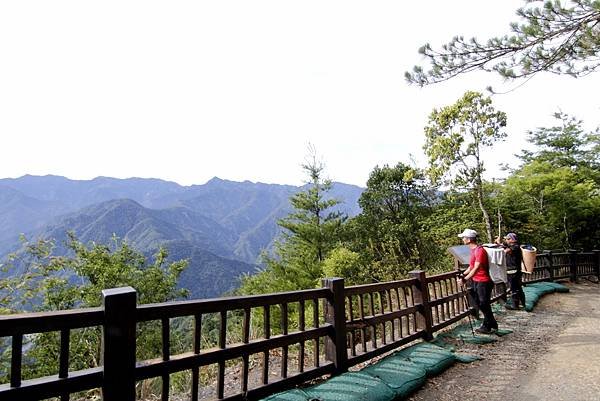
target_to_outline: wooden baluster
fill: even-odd
[[[440,322],[442,322],[446,320],[447,313],[446,312],[446,308],[447,304],[445,303],[439,306],[441,306],[441,317]],[[444,287],[445,283],[443,280],[439,282],[440,293],[440,297],[443,298],[444,298]]]
[[[395,288],[394,290],[396,297],[395,296],[396,299],[397,307],[399,311],[403,309],[403,307],[401,304],[399,292],[402,289],[398,288]],[[403,338],[402,327],[402,317],[401,317],[397,320],[398,332],[399,338]]]
[[[353,329],[349,331],[350,337],[350,342],[351,354],[352,356],[356,356],[356,331],[357,330]],[[349,322],[353,323],[354,319],[354,314],[353,307],[352,296],[348,296],[347,298],[348,304],[348,306]]]
[[[435,282],[433,283],[434,293],[435,299],[440,299],[441,297],[441,283],[439,282]],[[435,309],[436,311],[437,323],[441,323],[443,319],[443,309],[442,305],[437,305]]]
[[[385,292],[388,305],[388,309],[390,313],[393,312],[393,307],[392,303],[391,290],[386,290]],[[389,322],[391,322],[391,333],[390,331],[392,343],[394,340],[395,342],[395,332],[394,321],[393,319]]]
[[[10,387],[20,387],[21,385],[22,354],[23,334],[12,335],[12,343],[11,364],[11,368]]]
[[[363,294],[359,294],[358,296],[359,316],[361,320],[362,325],[361,330],[361,336],[362,350],[363,352],[367,352],[366,339],[366,329],[364,326],[364,309]]]
[[[194,316],[194,328],[193,351],[196,355],[200,353],[201,347],[201,339],[202,317],[201,313]],[[199,367],[195,366],[197,367],[192,368],[192,401],[198,401],[199,383]]]
[[[320,338],[316,338],[314,341],[314,353],[315,351],[314,360],[314,364],[315,368],[320,366]],[[313,315],[314,327],[317,328],[319,327],[319,304],[318,299],[313,299]]]
[[[283,303],[280,305],[281,311],[281,319],[282,335],[286,336],[288,333],[288,307],[287,303]],[[282,348],[281,365],[281,378],[287,378],[288,364],[288,345],[284,345]]]
[[[299,331],[305,331],[305,301],[300,299],[299,306]],[[304,372],[305,358],[305,342],[303,339],[300,343],[299,360],[299,365],[298,369],[300,373]]]
[[[381,314],[384,315],[385,313],[385,304],[384,300],[385,300],[381,291],[379,291],[378,294],[380,309]],[[386,345],[387,344],[386,331],[386,322],[382,321],[381,327],[382,331],[381,340],[382,338],[382,345]]]
[[[412,302],[409,303],[410,300],[412,300],[412,290],[410,297],[408,293],[410,291],[406,286],[403,290],[403,292],[405,303],[407,307],[412,306],[414,306],[414,303]],[[410,335],[412,333],[410,327],[410,319],[409,315],[406,315],[406,320],[405,318],[406,324],[406,335]]]
[[[445,309],[447,305],[444,303],[440,305],[440,323],[446,320],[446,309]],[[438,283],[439,287],[440,298],[444,298],[444,283],[445,282],[441,281]]]
[[[264,335],[265,339],[270,339],[270,305],[264,305],[264,320],[263,324],[264,328]],[[263,351],[263,367],[262,378],[263,384],[268,384],[269,368],[269,350]]]
[[[372,336],[372,345],[373,349],[377,349],[377,340],[376,336],[377,336],[376,326],[374,323],[372,326],[371,324]],[[367,295],[369,296],[370,314],[373,318],[375,315],[374,299],[372,291],[371,292]]]
[[[225,359],[219,359],[218,364],[217,389],[217,399],[224,399],[225,370]],[[226,310],[220,312],[219,342],[219,349],[226,349],[227,316],[227,311]]]
[[[67,378],[69,369],[69,352],[70,332],[69,328],[61,330],[60,341],[59,367],[59,371],[58,378]],[[69,401],[70,396],[68,392],[66,393],[62,393],[60,397],[61,401]]]
[[[244,318],[242,330],[243,330],[243,343],[248,345],[250,336],[251,314],[251,308],[244,308]],[[246,354],[242,356],[243,362],[242,376],[241,385],[241,392],[245,394],[248,390],[249,363],[249,356],[250,355]]]
[[[169,318],[161,318],[162,334],[162,357],[163,361],[168,361],[170,358],[170,323]],[[170,377],[168,373],[162,374],[162,392],[161,397],[162,401],[168,401],[169,397]]]

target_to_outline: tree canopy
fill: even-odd
[[[343,235],[343,225],[347,216],[333,208],[341,201],[327,197],[332,185],[330,180],[324,178],[324,164],[318,159],[314,148],[310,148],[306,162],[301,165],[308,178],[305,189],[292,195],[289,199],[294,211],[277,222],[284,230],[275,243],[273,254],[263,253],[264,269],[257,274],[244,277],[239,293],[261,293],[312,288],[318,286],[323,275],[323,263],[333,249],[335,249]]]
[[[431,65],[428,69],[421,66],[415,66],[412,72],[406,72],[405,76],[408,82],[422,86],[445,81],[461,74],[479,70],[498,73],[506,79],[526,78],[543,71],[577,77],[589,74],[597,70],[600,65],[600,0],[571,0],[564,2],[557,0],[538,1],[526,0],[524,7],[517,10],[519,21],[509,24],[512,33],[482,41],[474,37],[466,40],[463,36],[457,36],[438,50],[425,43],[418,51],[425,56]]]
[[[428,172],[434,184],[443,179],[445,183],[456,188],[464,188],[473,191],[482,214],[486,229],[488,242],[492,242],[490,217],[484,202],[484,191],[483,172],[485,171],[483,151],[505,138],[506,114],[493,108],[491,99],[477,92],[466,92],[458,101],[439,110],[434,109],[425,128],[425,141],[424,149],[429,162]]]
[[[163,302],[186,296],[187,291],[177,288],[177,278],[187,266],[187,261],[167,262],[168,252],[162,248],[156,253],[153,263],[149,263],[145,256],[115,237],[112,244],[82,243],[70,232],[67,244],[71,256],[53,256],[54,242],[45,239],[25,243],[24,252],[13,255],[9,264],[3,267],[8,270],[19,269],[22,274],[12,274],[0,281],[0,307],[3,313],[12,313],[24,310],[47,311],[100,306],[102,302],[102,289],[131,286],[136,289],[139,303]],[[23,376],[28,378],[57,374],[58,369],[58,351],[60,347],[60,340],[57,332],[50,332],[28,337],[23,365]],[[99,366],[101,330],[99,326],[73,331],[71,335],[71,349],[70,368],[76,370]],[[142,359],[153,357],[160,351],[160,331],[150,324],[143,324],[138,327],[137,355]],[[0,374],[0,382],[6,382],[6,374]],[[0,369],[3,373],[9,370]]]
[[[426,269],[432,266],[437,255],[431,248],[434,244],[423,224],[432,212],[435,194],[422,171],[399,162],[396,166],[376,166],[370,174],[366,189],[358,200],[363,212],[354,218],[350,224],[352,249],[363,256],[365,282],[389,280],[403,278],[409,270]]]

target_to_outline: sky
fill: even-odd
[[[403,73],[424,60],[416,50],[427,42],[439,47],[457,34],[481,39],[505,34],[523,0],[419,1],[223,1],[29,1],[9,0],[0,2],[0,177],[55,174],[74,179],[90,179],[98,176],[159,178],[185,185],[202,184],[214,176],[227,180],[299,185],[306,179],[301,167],[311,143],[326,166],[325,175],[335,181],[364,186],[373,167],[401,163],[425,166],[423,128],[432,109],[453,104],[467,90],[485,91],[488,84],[509,93],[493,96],[493,105],[508,114],[507,141],[485,152],[488,178],[502,176],[498,163],[516,164],[513,154],[527,146],[526,131],[553,124],[552,113],[560,110],[582,119],[590,129],[600,125],[598,94],[600,73],[579,79],[546,74],[538,76],[517,89],[490,74],[476,73],[424,88],[407,85]]]

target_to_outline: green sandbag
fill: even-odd
[[[525,305],[525,310],[528,311],[532,311],[534,307],[537,303],[542,294],[542,292],[538,289],[534,287],[528,286],[523,289],[525,296],[526,300]]]
[[[262,401],[310,401],[311,397],[303,391],[299,389],[293,389],[283,392],[278,393],[270,396],[261,400]]]
[[[430,343],[445,349],[451,352],[455,352],[457,348],[453,345],[447,342],[446,339],[451,336],[444,333],[439,335],[433,340]]]
[[[466,343],[477,344],[487,344],[492,343],[497,341],[497,338],[493,336],[489,335],[483,335],[477,334],[473,335],[473,334],[469,332],[470,333],[459,334],[459,338],[464,342]]]
[[[524,286],[523,290],[526,296],[529,294],[539,297],[544,294],[544,290],[538,287],[538,286],[529,285],[525,287]]]
[[[542,292],[542,295],[555,292],[555,287],[550,284],[551,283],[545,282],[538,282],[527,286],[526,288],[528,287],[532,287],[537,289]]]
[[[475,320],[470,324],[462,324],[445,333],[438,334],[434,343],[439,344],[438,341],[443,343],[445,339],[450,338],[457,339],[465,343],[480,344],[486,344],[496,342],[497,338],[491,335],[481,335],[477,333],[474,333],[474,329],[480,326],[483,320]],[[472,324],[473,330],[472,332],[471,324]]]
[[[427,343],[420,343],[399,351],[390,356],[389,358],[397,358],[406,359],[417,364],[425,369],[428,377],[436,375],[442,372],[452,365],[456,361],[453,353],[438,346]]]
[[[455,356],[457,361],[463,363],[471,363],[478,360],[482,360],[483,358],[479,356],[470,354],[466,354],[458,353]]]
[[[546,294],[555,292],[569,292],[568,287],[557,283],[551,282],[539,282],[537,283],[527,284],[523,289],[526,298],[525,309],[527,311],[532,311],[535,306],[539,300],[540,297]]]
[[[415,363],[409,361],[396,358],[387,358],[379,362],[360,371],[382,380],[395,392],[396,396],[402,399],[406,398],[414,391],[422,386],[426,380],[426,371],[421,367]]]
[[[371,375],[361,372],[349,372],[333,377],[326,381],[304,390],[312,400],[325,401],[388,401],[393,400],[396,396],[395,392],[386,384],[381,380]]]
[[[568,287],[564,285],[558,283],[552,282],[548,282],[544,283],[548,286],[552,286],[554,288],[555,292],[564,293],[568,292],[570,291]]]
[[[508,329],[499,328],[493,333],[499,336],[503,336],[514,332],[512,331],[514,330]]]

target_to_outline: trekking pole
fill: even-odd
[[[465,306],[469,305],[468,309],[471,309],[470,308],[470,304],[468,300],[467,289],[466,291],[465,285],[462,280],[463,276],[462,273],[459,273],[459,278],[461,278],[461,282],[460,284],[461,290],[463,297],[463,301],[465,305]],[[474,329],[473,327],[472,318],[470,310],[469,310],[469,314],[467,316],[472,334],[474,337],[475,335]]]

